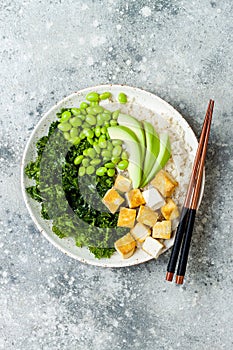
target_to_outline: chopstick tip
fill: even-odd
[[[175,274],[171,272],[167,272],[166,275],[166,281],[167,281],[171,282],[173,279],[173,275]]]
[[[180,284],[178,285],[183,284],[184,276],[181,276],[177,275],[176,278],[176,284]]]

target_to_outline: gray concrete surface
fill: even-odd
[[[168,350],[184,349],[201,350],[233,349],[232,317],[232,236],[233,222],[232,218],[233,122],[232,75],[233,39],[233,1],[181,0],[132,1],[114,0],[78,1],[66,0],[1,0],[0,5],[0,101],[1,105],[0,128],[0,250],[0,349],[42,350],[107,350],[111,349]],[[43,238],[35,227],[23,202],[20,187],[20,162],[23,151],[31,132],[45,111],[64,96],[82,88],[103,83],[121,83],[146,89],[165,99],[181,112],[197,134],[199,134],[208,99],[214,97],[216,104],[206,167],[206,186],[204,198],[197,219],[185,285],[181,288],[163,281],[170,252],[162,256],[156,264],[152,261],[136,267],[117,269],[103,269],[84,265],[62,254]]]

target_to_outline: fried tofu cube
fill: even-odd
[[[150,236],[151,234],[151,229],[141,223],[137,223],[134,228],[132,228],[130,232],[134,239],[137,241],[141,243],[145,241],[146,237]]]
[[[116,178],[114,185],[114,188],[122,192],[128,192],[131,188],[132,183],[131,180],[119,174]]]
[[[124,202],[124,198],[120,196],[118,192],[113,188],[109,190],[108,190],[102,200],[102,201],[109,210],[110,212],[114,214],[118,209],[120,205]]]
[[[129,232],[126,235],[117,240],[114,244],[115,248],[121,255],[123,259],[130,258],[128,257],[132,256],[136,247],[136,242]]]
[[[141,191],[138,189],[132,189],[132,190],[126,193],[126,198],[128,202],[130,208],[135,208],[146,203],[144,197],[142,195]]]
[[[173,220],[179,217],[179,212],[178,208],[176,204],[171,198],[167,198],[166,203],[161,209],[161,212],[165,219],[168,220]]]
[[[150,255],[157,259],[161,252],[164,247],[162,243],[155,239],[151,237],[147,237],[145,240],[145,241],[142,246],[142,249]]]
[[[165,197],[170,197],[178,185],[178,183],[170,174],[163,170],[161,170],[155,177],[151,182],[152,185],[157,189],[158,189],[161,194]]]
[[[146,202],[146,205],[154,210],[160,209],[166,203],[164,199],[158,191],[158,190],[153,187],[150,188],[142,192],[144,198]]]
[[[171,237],[171,221],[169,220],[167,221],[165,221],[157,222],[153,227],[152,237],[154,238],[165,239],[170,239]]]
[[[139,211],[137,216],[137,220],[138,222],[146,225],[150,227],[154,226],[157,221],[158,217],[158,213],[154,211],[150,208],[142,205],[141,207],[140,205]]]
[[[123,227],[127,227],[131,228],[134,227],[134,224],[136,216],[136,211],[135,209],[131,209],[123,207],[121,209],[120,207],[120,212],[119,214],[117,226]]]

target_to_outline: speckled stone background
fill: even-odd
[[[233,223],[232,214],[233,124],[232,120],[233,104],[232,93],[233,57],[233,6],[231,0],[153,0],[128,1],[122,0],[49,0],[1,0],[0,5],[0,100],[1,106],[0,129],[0,207],[0,349],[43,350],[99,350],[122,349],[155,350],[196,349],[233,350],[232,277],[232,237]],[[103,269],[84,265],[62,254],[43,238],[35,227],[23,203],[20,186],[20,162],[24,148],[31,132],[45,111],[64,96],[84,87],[111,82],[140,87],[157,94],[178,109],[192,126],[195,132],[199,134],[208,99],[214,97],[216,104],[206,167],[207,172],[205,194],[196,222],[185,286],[179,287],[164,281],[169,251],[157,261],[129,268],[115,269]]]

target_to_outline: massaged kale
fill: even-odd
[[[125,234],[125,229],[117,227],[118,213],[112,214],[107,211],[101,200],[108,189],[112,188],[114,181],[114,177],[104,176],[86,175],[82,177],[78,177],[79,166],[74,164],[74,159],[90,146],[87,139],[82,140],[78,145],[70,147],[70,144],[65,140],[61,131],[57,129],[58,121],[51,124],[48,135],[41,138],[36,144],[37,152],[37,157],[35,161],[28,163],[25,169],[26,175],[31,179],[35,180],[35,185],[26,188],[27,193],[34,199],[41,203],[41,214],[43,218],[52,220],[53,224],[52,231],[61,238],[68,237],[74,237],[77,247],[87,246],[90,250],[97,258],[110,257],[115,250],[113,247],[116,240]]]

